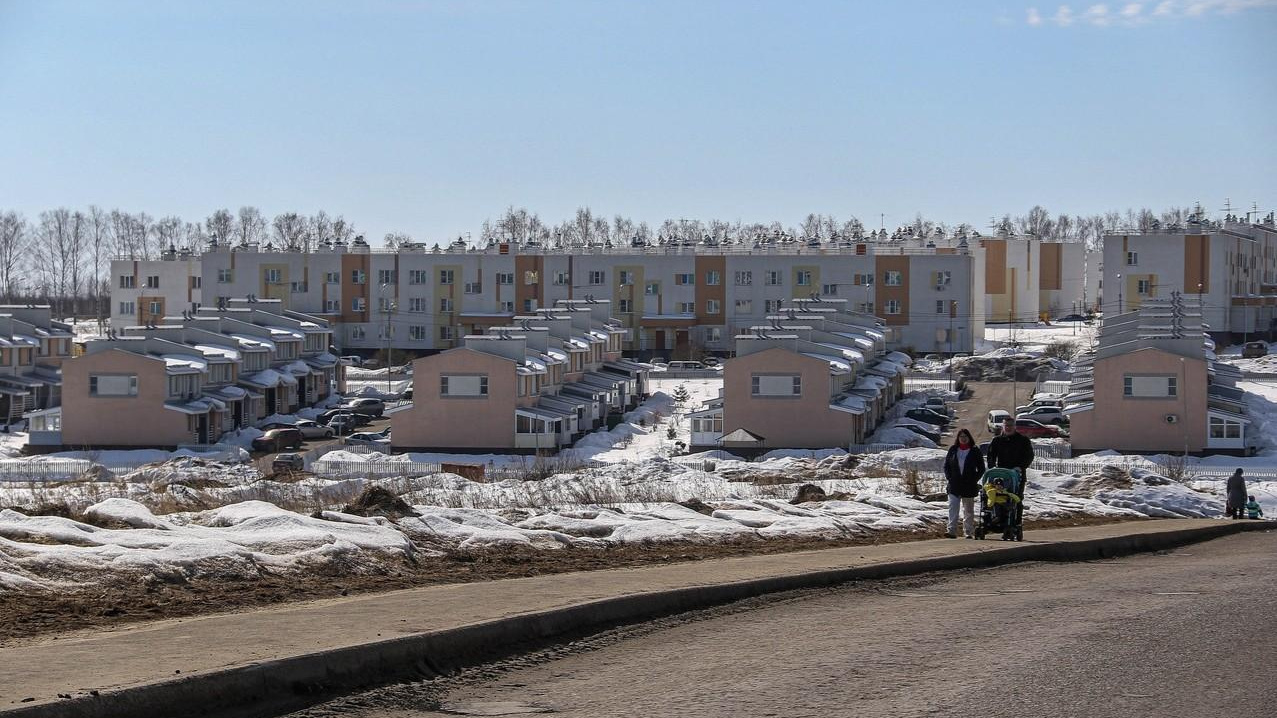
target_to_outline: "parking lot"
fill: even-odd
[[[300,453],[327,446],[344,444],[346,436],[337,436],[339,437],[309,439],[304,441],[302,447],[295,450],[291,449],[281,452],[251,452],[252,461],[263,474],[271,474],[271,464],[274,458],[280,453]],[[374,417],[369,425],[358,427],[357,432],[378,432],[389,427],[391,423],[391,417],[389,413],[380,417]],[[388,403],[388,410],[395,407],[408,402]]]
[[[993,436],[988,430],[987,417],[990,411],[998,409],[1014,412],[1015,407],[1026,404],[1031,400],[1035,385],[1031,382],[968,382],[966,386],[970,389],[971,397],[953,406],[957,413],[957,420],[950,425],[943,438],[944,446],[952,444],[959,429],[964,428],[969,430],[977,443],[981,443],[991,440]]]

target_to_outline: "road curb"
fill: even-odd
[[[341,691],[351,691],[399,680],[436,676],[506,656],[572,634],[580,634],[778,592],[832,586],[856,581],[892,578],[959,569],[983,568],[1032,561],[1074,561],[1107,558],[1167,549],[1245,531],[1271,529],[1269,522],[1221,521],[1214,525],[1093,539],[1037,544],[1027,543],[1005,544],[992,550],[803,573],[617,597],[461,627],[253,664],[51,702],[0,709],[0,718],[169,718],[173,716],[267,716],[304,708]]]

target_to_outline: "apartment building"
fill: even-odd
[[[485,333],[464,335],[460,346],[414,361],[414,405],[392,416],[392,442],[396,449],[411,450],[554,452],[620,416],[647,396],[647,367],[621,358],[625,329],[610,316],[610,303],[604,300],[561,300],[556,306],[513,317],[509,324],[487,327]]]
[[[1159,229],[1143,234],[1125,232],[1104,237],[1103,272],[1104,310],[1120,314],[1139,310],[1147,301],[1166,298],[1177,292],[1200,312],[1210,333],[1236,342],[1252,336],[1272,339],[1277,328],[1277,225],[1268,220],[1263,223],[1222,222],[1190,222],[1187,226]]]
[[[113,330],[108,337],[86,342],[84,355],[62,362],[63,395],[60,409],[46,416],[41,436],[32,433],[32,444],[45,451],[61,448],[174,447],[185,444],[215,444],[225,432],[253,424],[275,413],[291,413],[326,399],[342,381],[339,359],[329,351],[332,330],[324,320],[283,309],[278,302],[249,299],[226,300],[220,308],[205,307],[178,316],[154,318],[152,323]]]
[[[172,249],[161,254],[159,259],[146,260],[117,258],[111,261],[111,324],[115,327],[150,324],[158,319],[186,311],[197,311],[202,305],[202,261],[197,253]]]
[[[645,356],[686,359],[707,352],[729,353],[741,328],[756,324],[786,302],[813,295],[846,298],[860,311],[884,316],[889,344],[925,352],[970,352],[983,331],[982,264],[969,246],[934,247],[862,242],[704,246],[585,247],[561,250],[504,244],[485,249],[408,247],[389,252],[360,242],[325,246],[309,252],[264,247],[215,245],[198,259],[200,293],[183,294],[164,272],[181,263],[182,258],[113,262],[114,281],[122,285],[153,284],[146,297],[145,315],[185,302],[213,305],[221,298],[253,295],[331,321],[342,351],[390,348],[426,353],[462,346],[465,338],[563,301],[590,298],[610,301],[613,315],[625,329],[624,351]],[[112,303],[112,324],[144,323],[139,290],[122,290]]]
[[[693,449],[721,448],[749,455],[779,448],[838,448],[863,443],[903,394],[903,376],[911,359],[900,352],[886,352],[885,326],[868,317],[848,312],[842,301],[814,300],[797,301],[763,324],[735,337],[735,356],[724,364],[724,387],[721,395],[690,415]]]
[[[61,404],[60,364],[72,355],[72,328],[67,324],[53,320],[51,309],[48,305],[0,305],[0,421],[7,425],[25,418],[32,419],[32,414],[55,408]]]
[[[1168,298],[1146,299],[1139,310],[1104,318],[1095,351],[1080,360],[1065,407],[1070,419],[1072,445],[1075,453],[1111,449],[1125,452],[1202,454],[1207,453],[1250,454],[1255,443],[1244,394],[1234,386],[1241,375],[1234,367],[1214,361],[1214,343],[1205,332],[1193,300],[1177,293]]]

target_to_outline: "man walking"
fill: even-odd
[[[1005,468],[1016,469],[1020,474],[1020,484],[1017,488],[1016,494],[1023,496],[1027,479],[1027,470],[1034,459],[1034,452],[1032,444],[1028,437],[1017,432],[1013,418],[1006,417],[1001,434],[993,438],[990,443],[986,458],[988,468]]]

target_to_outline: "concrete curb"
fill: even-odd
[[[1,718],[76,718],[204,716],[268,716],[300,709],[337,694],[397,681],[441,675],[517,653],[522,649],[570,634],[580,634],[783,591],[831,586],[855,581],[892,578],[959,569],[981,568],[1031,561],[1079,561],[1156,551],[1246,531],[1271,529],[1269,522],[1221,521],[1216,525],[1094,539],[1040,544],[1010,543],[995,549],[933,558],[894,562],[617,597],[478,624],[244,666],[58,701],[0,710]]]

